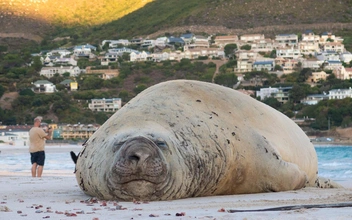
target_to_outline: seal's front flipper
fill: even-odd
[[[76,155],[72,150],[70,153],[72,159],[75,164],[77,163],[78,155]]]
[[[315,186],[319,188],[344,188],[344,187],[337,183],[329,179],[322,177],[318,177],[315,182]]]

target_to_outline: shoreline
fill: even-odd
[[[335,147],[341,146],[352,147],[352,143],[348,143],[334,142],[311,142],[315,147],[324,146],[330,146],[332,147],[337,146]]]
[[[60,175],[46,176],[39,178],[34,178],[27,176],[9,176],[0,171],[0,215],[5,219],[41,219],[45,218],[56,219],[69,219],[75,217],[74,219],[92,219],[96,220],[121,219],[131,219],[138,220],[151,218],[176,220],[185,219],[221,220],[230,219],[287,219],[336,219],[336,208],[327,208],[323,205],[350,203],[352,188],[324,189],[310,187],[292,191],[216,196],[188,198],[176,200],[162,201],[135,201],[131,202],[115,201],[105,201],[90,197],[81,191],[73,174],[69,176]],[[302,208],[294,210],[243,212],[230,213],[231,210],[251,210],[295,206],[300,205],[318,205],[324,208]],[[352,215],[352,209],[347,207],[338,208],[338,219],[349,219]]]
[[[79,187],[73,170],[59,170],[45,170],[41,178],[32,178],[29,171],[12,172],[0,170],[0,216],[5,219],[69,219],[73,217],[78,220],[94,219],[92,220],[127,219],[142,220],[151,218],[171,220],[190,219],[215,220],[242,219],[260,219],[264,220],[279,219],[291,220],[302,219],[336,219],[338,214],[338,219],[351,219],[352,211],[351,207],[343,207],[338,209],[324,206],[351,203],[352,193],[352,180],[335,181],[345,188],[324,189],[309,187],[297,190],[278,192],[201,197],[164,201],[139,201],[129,202],[100,200],[86,195]],[[293,206],[300,205],[319,205],[319,208],[302,208],[294,210],[243,212],[230,213],[231,210],[253,210]],[[51,145],[46,145],[46,151],[54,153],[68,152],[72,150],[78,151],[83,147],[79,145]],[[28,148],[24,146],[9,146],[0,144],[0,151],[7,154],[28,152]]]

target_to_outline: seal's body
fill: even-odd
[[[250,97],[232,89],[214,84],[196,81],[176,80],[158,84],[147,89],[138,95],[118,111],[102,125],[86,143],[80,153],[76,165],[76,176],[81,189],[88,194],[102,199],[139,200],[165,200],[204,196],[252,193],[292,190],[315,185],[317,178],[317,157],[314,147],[307,136],[293,121],[274,109]]]

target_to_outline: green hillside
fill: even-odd
[[[231,29],[244,29],[249,31],[254,28],[260,29],[269,26],[283,26],[294,25],[298,27],[301,25],[307,25],[312,27],[331,28],[333,23],[347,23],[352,21],[352,1],[339,1],[327,0],[323,1],[317,0],[304,1],[298,0],[282,0],[278,1],[268,0],[256,1],[258,0],[199,0],[172,0],[166,1],[160,0],[156,0],[137,10],[117,20],[95,28],[89,35],[92,39],[97,38],[119,37],[123,38],[141,35],[146,36],[156,32],[166,30],[177,27],[185,27],[179,30],[188,30],[197,29],[204,32],[217,32],[214,29],[221,27]],[[206,28],[207,26],[212,28]]]
[[[309,28],[315,30],[331,30],[348,29],[352,28],[352,1],[318,0],[303,1],[299,0],[210,0],[154,0],[134,1],[128,0],[111,1],[105,0],[79,0],[73,1],[65,0],[59,1],[55,0],[37,1],[18,0],[14,2],[10,0],[4,0],[0,6],[0,33],[25,33],[24,36],[17,35],[10,37],[25,38],[30,34],[38,35],[42,37],[50,35],[61,36],[75,34],[92,43],[101,39],[124,38],[130,38],[134,36],[154,36],[168,32],[183,32],[187,30],[194,32],[205,32],[210,34],[227,32],[240,33],[262,32],[283,30],[287,31],[302,30]],[[35,39],[36,35],[30,38]]]

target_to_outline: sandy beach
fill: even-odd
[[[239,195],[204,197],[158,202],[138,201],[132,202],[110,201],[102,201],[85,195],[78,187],[73,171],[44,171],[42,178],[32,178],[29,172],[8,172],[0,169],[0,219],[69,219],[89,219],[93,220],[112,219],[206,219],[352,219],[352,207],[335,207],[325,208],[324,205],[334,204],[347,205],[352,205],[352,181],[340,182],[345,187],[340,189],[329,189],[307,188],[299,190],[274,193],[266,193]],[[70,150],[79,150],[81,146],[67,146],[46,147],[47,153],[66,152]],[[254,210],[299,205],[322,205],[318,207],[297,207],[293,210],[275,211],[249,211]],[[0,145],[1,152],[27,152],[27,147],[8,147]],[[243,212],[231,212],[231,210],[248,210]]]

